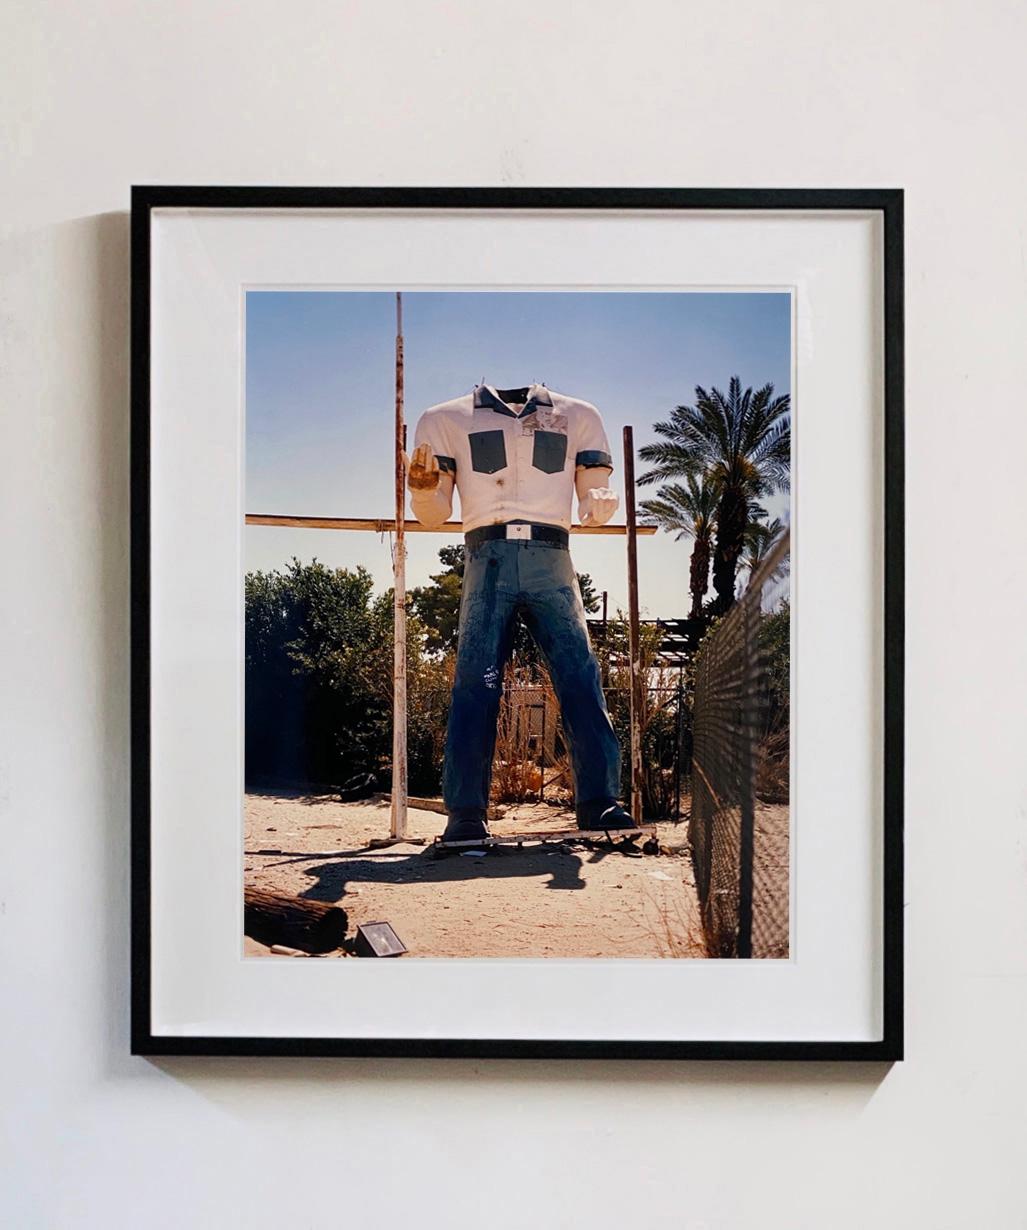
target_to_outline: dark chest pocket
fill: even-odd
[[[562,433],[538,430],[534,434],[534,439],[532,463],[534,467],[546,473],[556,473],[564,469],[567,453],[567,435]]]
[[[502,469],[507,465],[503,430],[491,430],[480,432],[469,433],[469,439],[473,471],[490,474]]]

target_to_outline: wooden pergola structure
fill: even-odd
[[[246,525],[393,533],[394,621],[393,700],[393,776],[391,802],[390,837],[398,842],[407,838],[407,786],[406,553],[405,538],[406,532],[463,533],[460,521],[447,521],[441,526],[428,528],[415,521],[406,521],[406,477],[403,456],[406,444],[404,413],[404,366],[401,292],[396,293],[394,482],[395,514],[390,519],[298,516],[249,513],[244,517]],[[623,427],[623,442],[627,523],[595,526],[572,526],[571,533],[621,535],[627,538],[629,621],[631,764],[631,809],[636,825],[641,825],[642,790],[641,737],[640,723],[642,682],[638,656],[639,634],[637,567],[637,536],[656,533],[655,526],[638,526],[635,515],[634,482],[634,454],[632,426]]]

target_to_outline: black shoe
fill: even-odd
[[[488,839],[490,835],[486,824],[483,820],[472,818],[456,818],[450,817],[445,830],[441,838],[441,842],[467,842],[484,841]]]
[[[630,814],[620,804],[615,804],[608,807],[596,816],[583,821],[579,820],[578,828],[589,831],[610,831],[637,828],[636,823]]]

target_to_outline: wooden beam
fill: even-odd
[[[396,531],[396,521],[391,518],[337,518],[259,514],[246,514],[244,522],[248,525],[335,530],[360,530],[382,533]],[[463,533],[463,526],[461,521],[448,521],[437,527],[426,527],[416,521],[404,521],[404,532],[442,532]],[[627,533],[627,525],[607,523],[599,526],[572,526],[570,533],[585,535],[607,534],[622,535]],[[639,525],[634,531],[639,535],[654,535],[658,527]]]

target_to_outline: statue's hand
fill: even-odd
[[[595,487],[588,490],[585,497],[581,502],[581,524],[586,526],[591,525],[601,525],[610,520],[618,506],[619,498],[616,492],[610,487]]]
[[[432,490],[438,487],[441,473],[439,464],[429,444],[424,443],[416,447],[411,457],[403,454],[404,464],[407,470],[409,487],[413,490]]]

